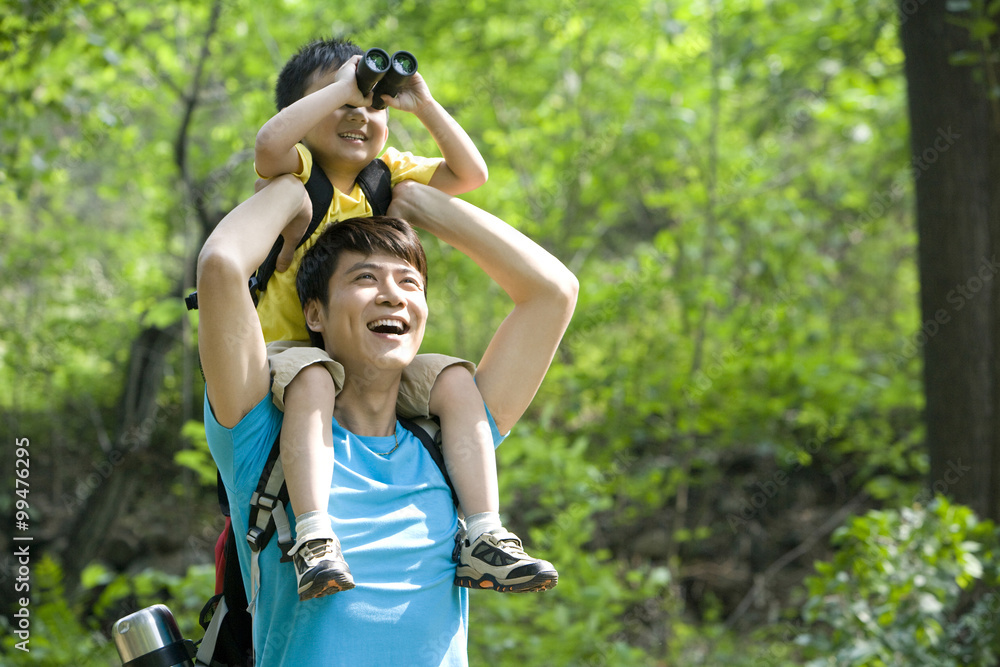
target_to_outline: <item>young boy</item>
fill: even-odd
[[[354,583],[327,511],[333,464],[332,424],[335,396],[343,387],[343,369],[322,350],[309,345],[310,336],[294,286],[298,262],[328,224],[373,213],[355,180],[361,170],[381,153],[388,136],[388,110],[373,109],[373,94],[363,96],[355,81],[362,50],[348,41],[320,40],[304,46],[283,68],[276,87],[277,114],[263,126],[256,137],[255,169],[264,179],[290,173],[307,182],[314,165],[321,167],[335,189],[330,208],[317,231],[292,253],[307,221],[301,218],[294,229],[286,228],[284,246],[275,271],[257,305],[271,364],[273,402],[285,412],[280,438],[281,454],[296,525],[293,551],[300,601],[352,588]],[[483,401],[473,378],[474,364],[442,355],[419,355],[404,373],[396,410],[404,417],[437,415],[441,421],[444,458],[466,518],[467,532],[455,577],[455,585],[504,591],[544,590],[557,584],[557,573],[550,563],[525,555],[519,539],[501,526],[493,440]],[[392,185],[409,178],[455,196],[477,188],[488,179],[485,162],[467,134],[433,98],[420,73],[413,74],[395,98],[382,97],[391,108],[416,114],[434,138],[444,159],[421,158],[389,148],[381,159],[390,167]],[[369,330],[388,338],[407,331],[405,317],[391,317],[368,323]],[[379,454],[390,459],[395,447]]]

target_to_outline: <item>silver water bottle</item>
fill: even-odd
[[[194,667],[193,659],[195,652],[193,641],[183,639],[173,616],[165,605],[157,604],[119,619],[114,625],[112,633],[116,647],[124,667],[134,664],[148,665],[152,667]]]

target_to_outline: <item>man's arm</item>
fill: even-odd
[[[269,391],[270,378],[262,330],[248,288],[248,278],[264,259],[281,230],[303,216],[311,216],[311,206],[302,184],[292,176],[287,175],[275,179],[255,195],[238,206],[222,220],[207,240],[199,255],[197,269],[197,286],[199,298],[199,351],[210,403],[217,421],[224,427],[234,427]]]
[[[302,170],[301,160],[294,146],[315,126],[334,110],[348,104],[355,106],[367,106],[371,100],[371,95],[367,98],[361,94],[356,82],[357,65],[362,56],[354,56],[338,70],[334,82],[300,99],[281,110],[261,127],[255,140],[255,167],[260,177],[269,178],[283,174],[297,173]]]
[[[455,195],[466,193],[483,185],[488,180],[488,169],[484,159],[472,140],[459,124],[432,96],[426,83],[419,73],[414,73],[407,83],[395,98],[382,97],[390,107],[414,113],[435,140],[444,160],[438,167],[428,184],[445,193]]]
[[[576,277],[557,259],[537,244],[498,218],[466,202],[452,198],[431,188],[410,182],[403,182],[396,186],[390,214],[400,217],[429,232],[473,259],[514,300],[514,308],[497,329],[478,367],[476,381],[501,433],[509,431],[529,405],[542,381],[571,318],[576,303],[578,284]]]

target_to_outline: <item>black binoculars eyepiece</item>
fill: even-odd
[[[417,71],[417,60],[411,53],[404,51],[397,51],[390,57],[387,52],[379,48],[372,48],[366,52],[358,66],[356,79],[359,89],[366,96],[374,90],[374,100],[372,106],[377,109],[384,109],[386,105],[381,98],[382,94],[395,97],[405,80]]]

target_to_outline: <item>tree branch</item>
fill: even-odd
[[[214,0],[209,21],[209,25],[204,36],[200,54],[189,92],[182,96],[184,103],[184,109],[174,146],[175,163],[180,171],[182,180],[191,189],[192,181],[187,162],[187,147],[189,140],[189,128],[195,110],[197,106],[202,85],[202,77],[204,72],[205,64],[209,57],[211,39],[217,30],[222,7],[221,0]]]
[[[845,505],[831,516],[796,547],[786,553],[769,566],[765,571],[756,577],[752,587],[725,622],[726,627],[732,627],[748,610],[756,598],[762,593],[770,579],[787,566],[805,554],[821,539],[841,525],[847,516],[854,514],[859,507],[870,497],[866,491],[861,491]]]

